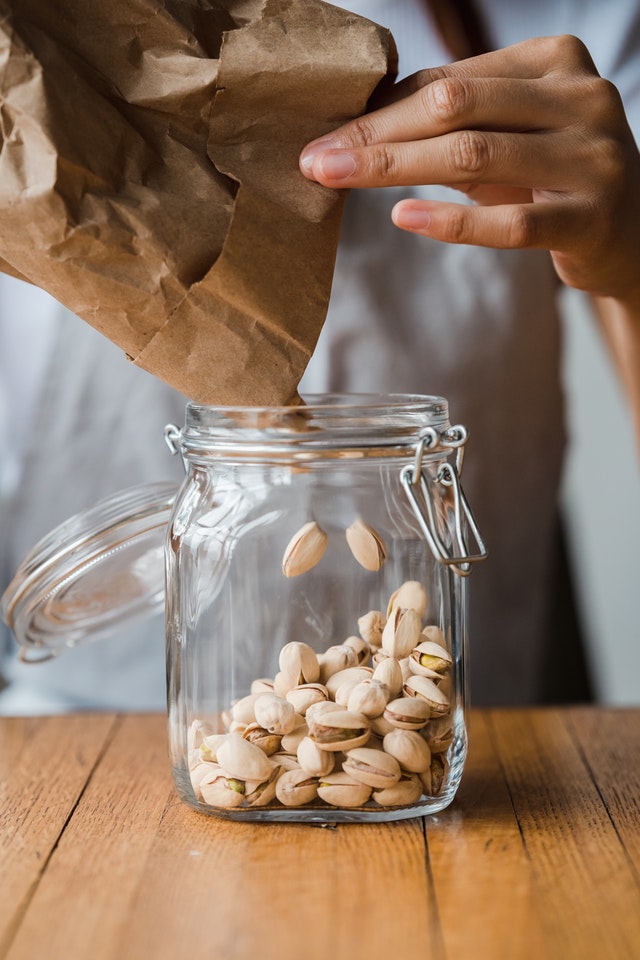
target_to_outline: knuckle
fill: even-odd
[[[470,241],[470,235],[467,210],[463,205],[450,210],[448,217],[447,228],[447,239],[453,243],[465,243]]]
[[[426,108],[428,113],[437,117],[443,122],[450,122],[455,120],[465,113],[468,106],[469,93],[466,84],[458,78],[449,77],[437,80],[423,89],[423,94]]]
[[[377,180],[383,182],[393,182],[397,166],[396,158],[393,151],[387,145],[383,144],[378,146],[372,151],[370,159],[371,170]]]
[[[534,247],[537,241],[536,220],[533,211],[527,206],[523,206],[510,211],[505,227],[505,237],[507,246],[514,249]]]
[[[565,34],[556,36],[542,38],[540,42],[545,45],[545,52],[551,62],[557,65],[563,65],[570,64],[579,66],[584,68],[592,65],[592,61],[586,45],[577,37],[571,34]]]
[[[453,162],[458,173],[465,179],[473,179],[480,176],[487,168],[489,161],[489,146],[487,138],[482,132],[474,130],[465,130],[456,135],[453,140]]]
[[[376,139],[376,132],[375,125],[369,116],[363,116],[352,120],[349,126],[348,144],[343,145],[348,146],[365,147],[372,145]]]

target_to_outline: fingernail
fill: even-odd
[[[345,179],[353,174],[356,170],[356,162],[353,156],[345,152],[339,152],[335,151],[321,156],[319,160],[319,167],[322,174],[326,179],[336,180]]]
[[[430,223],[430,215],[428,211],[418,208],[401,206],[393,210],[393,222],[399,227],[409,229],[427,229]]]
[[[319,153],[325,150],[330,149],[331,145],[331,141],[327,139],[320,139],[313,142],[304,148],[301,153],[299,163],[304,174],[311,174],[314,162]]]

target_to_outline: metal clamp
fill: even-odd
[[[457,425],[439,434],[432,428],[427,428],[421,433],[413,462],[402,468],[400,478],[422,531],[437,561],[448,566],[459,575],[465,577],[471,573],[471,564],[487,557],[487,551],[471,509],[460,484],[463,456],[468,434],[463,426]],[[436,483],[449,488],[452,494],[454,526],[451,545],[445,543],[440,533],[436,515],[436,505],[440,495],[436,488]],[[426,452],[449,451],[456,450],[456,465],[449,462],[442,464],[434,478],[423,470],[423,460]],[[468,526],[476,543],[477,552],[471,552],[465,538],[463,519]],[[422,495],[422,501],[418,496],[418,487]]]
[[[180,454],[185,472],[186,473],[188,468],[180,445],[181,431],[175,424],[167,424],[164,429],[164,439],[172,455]]]

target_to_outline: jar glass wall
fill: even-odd
[[[188,472],[174,507],[167,538],[167,657],[170,748],[176,786],[183,800],[201,811],[239,819],[317,821],[393,820],[441,810],[452,801],[462,775],[467,743],[464,717],[466,638],[464,577],[435,557],[400,476],[402,469],[414,463],[421,436],[451,437],[447,403],[439,397],[309,397],[301,408],[230,410],[189,405],[178,443]],[[435,441],[422,450],[419,466],[442,543],[455,554],[460,522],[451,486],[439,473],[452,448]]]

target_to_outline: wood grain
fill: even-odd
[[[51,854],[106,743],[114,725],[114,716],[88,716],[40,718],[36,721],[8,720],[2,722],[2,779],[0,783],[0,951],[1,957],[11,940]]]

